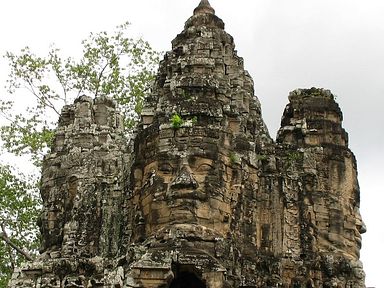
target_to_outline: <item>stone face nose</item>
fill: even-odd
[[[176,177],[172,182],[171,184],[171,188],[176,189],[194,189],[198,188],[198,184],[196,180],[195,180],[187,166],[183,166],[180,170]]]
[[[363,220],[362,219],[360,212],[358,208],[355,208],[356,221],[356,225],[357,229],[360,234],[363,234],[367,232],[367,229],[365,224]]]
[[[367,229],[365,224],[362,220],[361,222],[361,225],[359,226],[358,227],[360,234],[363,234],[367,232]]]

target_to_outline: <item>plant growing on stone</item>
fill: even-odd
[[[264,154],[259,154],[261,155],[257,155],[257,160],[264,161],[266,161],[268,158],[268,156]]]
[[[179,129],[184,122],[184,121],[181,117],[180,115],[176,114],[174,114],[171,119],[171,124],[173,129]]]
[[[37,55],[28,46],[18,53],[8,52],[5,56],[9,64],[9,76],[7,82],[7,95],[2,95],[0,102],[0,116],[4,124],[0,127],[1,149],[16,156],[23,156],[25,161],[32,160],[34,165],[39,167],[44,154],[48,151],[53,138],[53,134],[62,106],[72,102],[75,98],[84,94],[91,97],[106,96],[113,98],[117,103],[123,115],[127,131],[133,127],[142,108],[144,97],[154,77],[154,72],[157,67],[159,53],[155,52],[147,42],[141,39],[131,39],[128,34],[128,22],[117,27],[114,32],[91,33],[88,38],[82,41],[83,53],[79,59],[62,57],[59,49],[52,47],[47,55]],[[33,250],[35,246],[27,245],[29,241],[36,245],[37,229],[32,223],[37,218],[38,188],[37,181],[15,173],[8,167],[0,167],[0,211],[1,215],[0,223],[4,228],[1,233],[0,244],[0,287],[4,287],[12,267],[20,262],[23,255],[15,252],[15,248]],[[23,227],[31,233],[28,237],[20,232]],[[25,215],[22,209],[28,209],[29,217],[19,215]],[[11,239],[14,247],[5,239]],[[19,226],[11,225],[16,220]],[[3,207],[13,207],[11,211]]]
[[[229,153],[229,158],[231,165],[238,164],[240,162],[240,158],[236,153],[232,152]]]
[[[300,152],[294,151],[295,152],[290,152],[287,154],[286,163],[286,168],[294,167],[293,166],[294,164],[301,159],[302,159],[302,154]]]

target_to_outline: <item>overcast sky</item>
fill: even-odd
[[[226,31],[234,37],[239,56],[244,58],[245,66],[254,79],[256,92],[262,104],[264,119],[273,138],[276,134],[289,91],[299,88],[321,87],[329,89],[335,94],[344,114],[344,126],[350,135],[350,147],[357,157],[361,192],[361,212],[368,229],[363,238],[362,258],[367,275],[367,286],[384,287],[382,262],[384,258],[384,190],[379,180],[383,175],[383,152],[384,134],[382,114],[384,107],[384,0],[209,0],[218,15],[226,24]],[[53,42],[68,56],[75,56],[81,53],[80,41],[92,31],[110,30],[126,21],[132,22],[131,30],[133,35],[140,36],[149,41],[155,49],[165,51],[170,49],[172,40],[183,28],[184,24],[200,0],[68,0],[64,1],[42,0],[7,0],[0,4],[0,54],[10,51],[16,52],[27,45],[33,50],[44,55]],[[0,87],[4,86],[7,69],[4,59],[0,59]]]

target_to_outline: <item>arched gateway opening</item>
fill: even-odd
[[[188,272],[182,272],[172,281],[170,286],[168,287],[171,288],[205,288],[207,287],[202,280],[199,279],[194,273]]]

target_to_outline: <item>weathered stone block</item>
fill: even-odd
[[[359,258],[361,235],[365,230],[359,211],[359,195],[355,160],[348,148],[347,134],[341,126],[342,114],[330,91],[316,88],[295,90],[288,95],[290,101],[284,112],[276,144],[271,138],[261,116],[261,105],[254,93],[253,81],[244,68],[243,59],[237,55],[232,37],[224,31],[224,24],[206,0],[202,0],[183,30],[172,42],[173,50],[166,54],[144,109],[131,147],[123,135],[122,120],[113,101],[104,97],[93,99],[83,96],[63,108],[51,153],[44,160],[41,191],[44,209],[41,214],[42,258],[15,271],[9,287],[152,287],[176,288],[185,286],[205,288],[238,287],[364,287],[364,273]],[[177,113],[183,119],[181,127],[173,127],[171,117]]]

